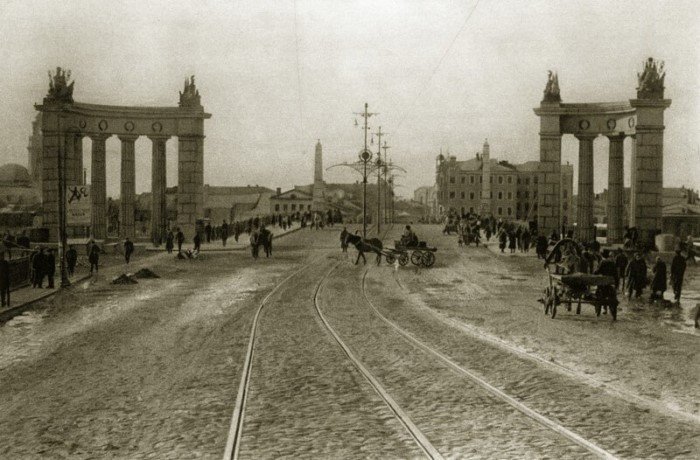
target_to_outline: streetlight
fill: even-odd
[[[367,170],[367,163],[372,159],[372,154],[366,147],[366,129],[365,131],[365,148],[361,151],[359,156],[361,161],[363,164],[363,214],[362,218],[363,226],[363,239],[366,239],[367,227]],[[367,108],[367,104],[365,104],[365,109]],[[366,124],[366,117],[365,122]]]

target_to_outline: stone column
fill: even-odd
[[[77,134],[73,136],[73,156],[74,154],[73,164],[75,171],[73,176],[75,181],[74,184],[77,185],[84,185],[85,183],[84,179],[83,162],[83,154],[82,135]]]
[[[135,206],[135,140],[139,137],[136,135],[120,135],[121,145],[121,178],[120,201],[120,219],[119,234],[120,238],[129,238],[133,239],[135,235],[135,224],[134,220]]]
[[[561,134],[557,133],[548,133],[540,132],[540,163],[537,188],[538,192],[537,211],[538,228],[539,232],[545,235],[551,234],[552,230],[561,231],[560,210],[561,166]]]
[[[91,162],[91,204],[92,208],[91,227],[91,236],[96,239],[105,239],[107,236],[107,211],[106,188],[106,139],[110,136],[107,134],[96,134],[91,136],[92,147]]]
[[[631,105],[636,109],[636,131],[633,150],[630,213],[630,226],[637,227],[641,242],[653,244],[655,235],[662,229],[663,153],[663,111],[671,105],[671,100],[661,99],[635,99],[630,101]]]
[[[167,213],[166,212],[166,200],[165,196],[166,190],[166,142],[169,136],[149,136],[152,142],[152,202],[151,225],[151,239],[154,245],[160,245],[164,239],[166,228]]]
[[[624,193],[624,157],[623,148],[624,134],[609,136],[609,166],[607,212],[607,243],[621,243],[623,235]]]
[[[50,241],[56,241],[58,238],[58,233],[59,217],[58,213],[59,199],[59,176],[58,159],[61,147],[62,137],[57,131],[49,131],[44,129],[42,135],[42,217],[43,221],[42,225],[49,230],[49,237]],[[50,118],[45,115],[45,119]]]
[[[593,145],[594,135],[575,135],[579,141],[579,161],[578,186],[577,230],[576,231],[579,241],[584,242],[589,242],[593,240],[594,236],[593,209],[594,196],[593,185]]]
[[[203,217],[203,145],[204,135],[188,135],[178,137],[178,189],[177,220],[178,226],[183,232],[188,241],[192,240],[195,230],[197,218]]]

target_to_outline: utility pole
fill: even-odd
[[[390,223],[389,218],[387,206],[388,200],[388,189],[387,174],[389,169],[388,167],[388,163],[387,150],[390,148],[385,141],[382,147],[384,151],[383,169],[385,186],[384,191],[384,213],[385,223]]]
[[[378,138],[377,178],[377,223],[376,227],[377,231],[377,235],[379,235],[381,230],[381,171],[382,167],[381,152],[381,140],[382,136],[389,133],[383,133],[379,125],[378,132],[374,133]]]
[[[364,135],[364,146],[362,151],[360,154],[360,159],[363,163],[363,214],[362,218],[363,222],[363,239],[366,239],[367,227],[367,205],[366,201],[367,177],[367,164],[373,154],[368,150],[367,145],[368,119],[373,115],[377,115],[377,113],[368,113],[368,103],[364,103],[364,112],[354,114],[364,117],[364,125],[363,129]]]

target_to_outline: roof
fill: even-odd
[[[255,185],[257,186],[217,186],[205,185],[204,188],[206,194],[211,195],[243,195],[267,193],[274,193],[273,190],[266,187]]]
[[[292,189],[284,192],[278,195],[271,196],[271,200],[312,200],[312,195],[306,192],[303,188],[298,188],[296,187]]]
[[[456,162],[458,166],[461,171],[472,172],[482,171],[482,159],[473,158],[468,160]],[[516,171],[516,166],[504,161],[499,162],[497,159],[489,159],[490,167],[492,172],[511,172]]]

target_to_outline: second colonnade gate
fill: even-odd
[[[623,144],[625,137],[632,137],[631,187],[629,225],[639,230],[641,241],[652,242],[657,231],[661,229],[663,176],[663,152],[664,110],[671,105],[671,100],[663,98],[665,76],[662,65],[649,58],[638,77],[637,98],[621,102],[599,103],[562,103],[557,75],[551,72],[540,106],[533,111],[540,117],[540,159],[541,165],[538,195],[538,228],[546,234],[562,228],[560,194],[561,139],[563,134],[573,134],[579,141],[577,236],[582,242],[594,239],[593,140],[601,134],[609,138],[608,206],[607,210],[608,242],[619,243],[623,238],[624,187]]]
[[[42,112],[42,180],[43,226],[49,229],[49,237],[54,240],[58,237],[59,209],[59,184],[58,157],[63,154],[66,186],[83,185],[82,139],[87,136],[92,140],[91,173],[91,237],[101,239],[107,238],[106,155],[106,140],[115,134],[121,142],[121,178],[120,185],[119,238],[135,238],[135,140],[141,136],[147,136],[152,141],[152,190],[151,239],[156,245],[163,241],[167,226],[166,203],[166,140],[176,135],[178,143],[177,225],[189,239],[193,237],[197,218],[203,217],[203,161],[204,121],[212,116],[203,110],[193,77],[185,81],[178,107],[150,107],[98,105],[75,102],[72,96],[74,83],[67,84],[71,74],[58,68],[55,75],[51,76],[49,92],[41,105],[36,105],[36,109]]]

